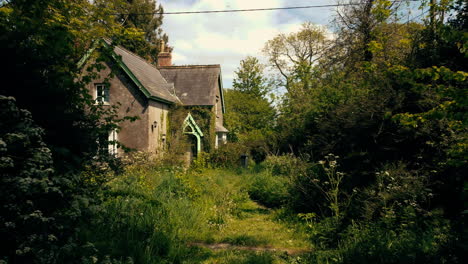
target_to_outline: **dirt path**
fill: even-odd
[[[303,254],[309,252],[310,252],[310,250],[302,249],[280,248],[264,247],[242,246],[233,245],[228,243],[214,243],[210,244],[201,242],[194,242],[187,244],[190,246],[194,246],[201,247],[213,250],[244,250],[260,252],[285,252],[289,255],[293,256],[294,255]]]

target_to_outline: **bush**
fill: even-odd
[[[91,205],[95,205],[95,198],[89,197],[90,186],[78,175],[71,172],[60,174],[54,171],[51,151],[42,140],[43,130],[35,125],[29,111],[17,109],[15,98],[0,96],[0,152],[0,236],[4,242],[0,250],[0,262],[5,261],[9,263],[70,263],[68,257],[75,259],[74,255],[80,245],[73,240],[78,223],[86,218],[85,215],[89,214]]]
[[[271,207],[280,207],[286,205],[289,198],[289,193],[290,185],[289,178],[281,176],[273,176],[269,171],[264,171],[264,172],[252,175],[250,186],[248,191],[251,198],[266,206]]]
[[[58,198],[63,195],[51,179],[53,173],[51,152],[42,140],[43,131],[34,124],[28,111],[17,109],[14,98],[0,96],[0,136],[0,166],[1,170],[0,185],[0,202],[1,206],[0,210],[0,235],[4,241],[4,245],[1,250],[1,259],[7,262],[27,263],[49,262],[56,253],[52,249],[52,245],[56,243],[59,236],[57,228],[59,223],[54,220],[54,215],[58,209],[47,203],[54,197]]]
[[[433,195],[431,189],[428,188],[426,177],[417,174],[417,172],[408,170],[406,165],[402,163],[393,164],[385,165],[380,171],[376,173],[376,182],[372,185],[362,190],[356,198],[353,206],[362,218],[372,221],[381,218],[402,221],[406,221],[401,217],[407,214],[409,210],[417,216],[425,216],[428,212],[424,209]]]
[[[230,168],[239,167],[241,164],[241,155],[248,154],[248,148],[238,143],[229,142],[225,144],[220,146],[216,150],[211,153],[210,158],[210,162],[213,167],[221,167]]]
[[[354,224],[350,225],[347,231],[343,234],[344,238],[340,243],[340,247],[343,263],[454,263],[452,259],[448,259],[439,252],[450,239],[449,233],[450,227],[447,221],[437,221],[429,223],[426,228],[422,229],[415,226],[401,226],[397,228],[387,228],[385,223],[380,222],[365,224]]]
[[[291,154],[282,155],[278,156],[271,155],[267,156],[263,164],[264,167],[271,172],[272,175],[279,175],[293,177],[297,175],[305,173],[309,169],[310,165],[305,161]]]

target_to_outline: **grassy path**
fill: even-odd
[[[304,234],[297,232],[275,219],[273,210],[264,207],[253,201],[249,200],[240,205],[236,213],[223,228],[214,232],[209,240],[193,242],[189,243],[190,246],[201,249],[207,255],[205,259],[196,263],[291,263],[302,254],[304,254],[310,251],[309,247],[310,243]]]

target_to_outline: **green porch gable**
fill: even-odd
[[[199,127],[190,113],[189,112],[183,123],[183,133],[195,136],[197,140],[197,154],[201,152],[201,137],[204,137],[203,133]]]

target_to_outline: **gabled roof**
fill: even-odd
[[[158,67],[159,70],[168,83],[173,83],[177,95],[184,105],[194,106],[199,105],[216,105],[216,88],[220,89],[221,98],[222,96],[221,68],[219,64],[214,65],[197,65],[175,66],[162,66]],[[224,113],[224,103],[222,100],[223,111]]]
[[[119,46],[115,46],[111,55],[120,67],[148,99],[169,103],[180,103],[181,101],[177,98],[173,84],[168,84],[156,67],[137,55]],[[105,46],[110,47],[110,40],[106,39],[100,42]],[[91,50],[78,64],[83,64],[92,51]]]

